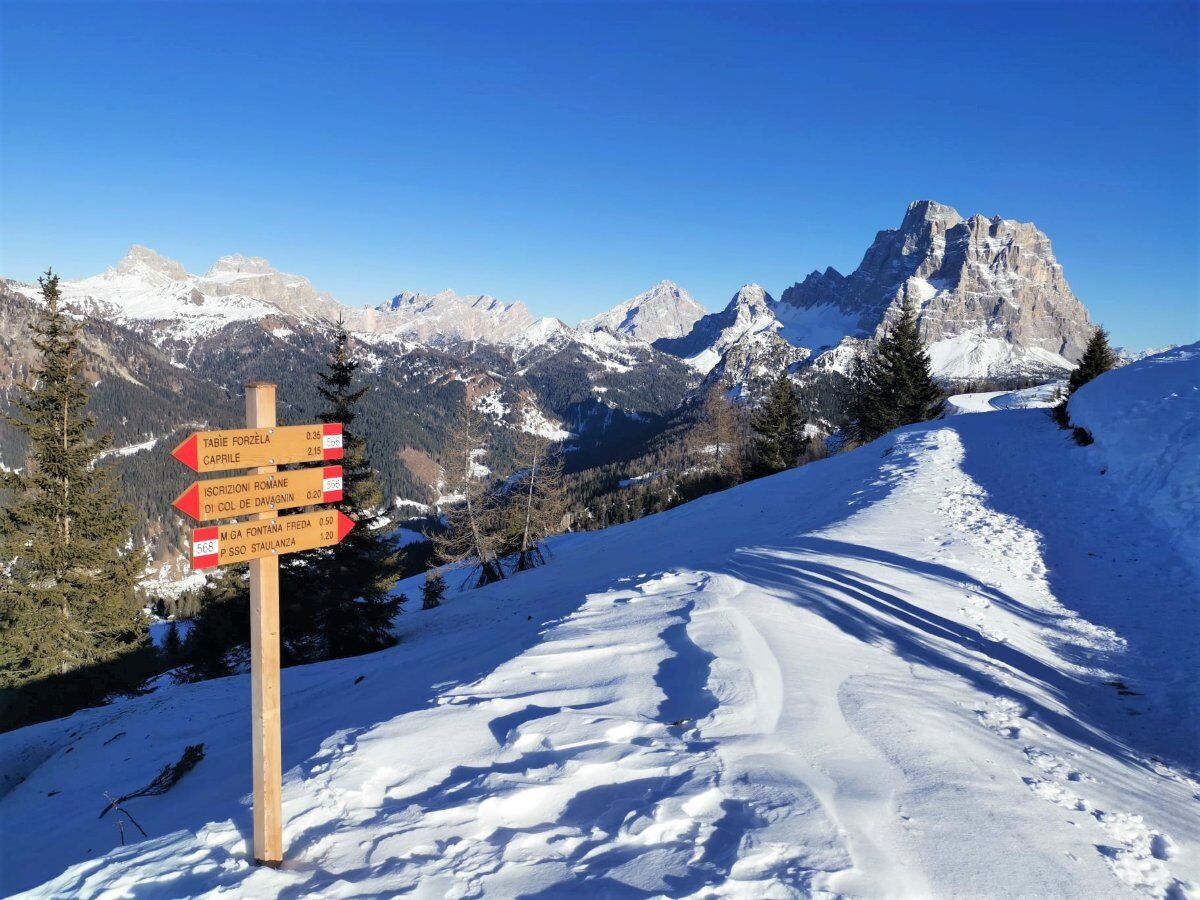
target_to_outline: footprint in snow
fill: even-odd
[[[1096,783],[1094,778],[1072,766],[1061,756],[1031,744],[1022,749],[1026,762],[1040,773],[1035,776],[1025,776],[1021,779],[1036,797],[1074,811],[1086,813],[1106,832],[1114,845],[1096,843],[1095,848],[1105,860],[1114,876],[1130,888],[1159,900],[1179,900],[1196,896],[1197,886],[1182,881],[1171,874],[1166,864],[1176,852],[1176,845],[1169,835],[1150,829],[1139,814],[1100,810],[1072,788],[1087,783]],[[1021,735],[1021,722],[1028,713],[1021,704],[1011,698],[994,697],[985,708],[975,710],[978,720],[986,727],[1005,737],[1016,738]]]

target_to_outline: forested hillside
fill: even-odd
[[[643,346],[621,347],[622,362],[604,367],[588,356],[589,348],[566,342],[517,350],[485,344],[459,344],[437,347],[392,340],[358,340],[355,351],[364,363],[360,376],[368,389],[359,426],[370,446],[387,505],[400,498],[430,504],[439,498],[439,464],[449,435],[461,415],[469,386],[473,399],[488,396],[494,424],[493,457],[497,471],[512,471],[512,444],[527,406],[537,410],[540,427],[562,427],[572,432],[569,465],[576,470],[632,455],[662,429],[698,378],[680,362]],[[160,560],[176,558],[186,526],[170,509],[170,501],[187,483],[187,474],[169,455],[176,443],[196,428],[237,426],[243,421],[243,385],[261,379],[279,384],[280,420],[283,424],[310,421],[318,407],[317,378],[331,339],[331,325],[319,320],[304,321],[281,314],[252,321],[232,321],[206,335],[183,337],[158,331],[153,323],[116,323],[94,315],[82,316],[83,350],[98,428],[112,432],[122,490],[139,515],[135,539],[149,542]],[[0,396],[7,402],[15,382],[27,380],[32,352],[28,329],[37,308],[34,299],[0,284]],[[16,431],[0,423],[0,463],[12,468],[21,466],[25,447]]]

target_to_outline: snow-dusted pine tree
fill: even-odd
[[[795,466],[807,443],[804,428],[807,420],[800,412],[798,401],[787,372],[783,371],[772,384],[766,399],[751,419],[751,427],[757,436],[755,443],[756,466],[761,474],[771,474]]]
[[[1101,326],[1096,326],[1077,368],[1071,373],[1069,381],[1069,393],[1073,393],[1085,384],[1102,374],[1116,367],[1117,359],[1109,344],[1107,331]]]
[[[121,665],[121,660],[148,648],[148,632],[133,588],[146,563],[144,552],[131,548],[132,510],[121,501],[111,465],[102,461],[112,435],[93,435],[94,418],[87,412],[88,396],[80,347],[80,327],[61,308],[58,277],[49,272],[40,281],[44,306],[32,328],[34,345],[39,355],[30,374],[30,386],[21,385],[13,404],[17,412],[5,420],[30,440],[24,468],[0,473],[5,496],[0,516],[0,555],[7,569],[0,585],[0,687],[11,690],[39,682],[49,687],[40,712],[56,715],[98,700],[110,691],[133,688],[146,672],[140,665]]]
[[[375,651],[396,643],[390,627],[402,601],[390,593],[399,577],[400,552],[381,527],[382,495],[362,437],[357,431],[358,405],[369,389],[357,385],[356,372],[361,364],[354,358],[350,337],[342,321],[336,323],[326,371],[319,373],[321,383],[318,389],[326,405],[316,418],[323,422],[343,425],[343,499],[336,507],[356,523],[354,529],[335,546],[306,555],[285,569],[282,587],[289,614],[281,616],[285,642],[294,661],[337,658]]]

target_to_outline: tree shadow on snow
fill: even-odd
[[[1125,646],[1098,653],[1065,635],[1058,651],[1083,666],[1108,668],[1120,677],[1099,674],[1081,684],[1069,699],[1072,708],[1102,723],[1136,751],[1194,768],[1200,764],[1200,719],[1196,715],[1198,696],[1194,674],[1200,666],[1200,584],[1161,526],[1117,495],[1114,478],[1095,465],[1091,451],[1078,446],[1041,411],[1003,413],[1005,429],[996,428],[991,416],[963,416],[958,429],[965,453],[960,468],[987,492],[986,506],[1014,517],[1038,535],[1048,583],[1057,601],[1093,624],[1117,632]]]
[[[206,889],[240,880],[238,863],[252,859],[250,687],[247,675],[176,686],[141,698],[84,711],[71,718],[34,727],[59,730],[62,735],[46,748],[41,766],[86,759],[87,766],[51,784],[54,797],[33,793],[32,779],[51,776],[34,768],[29,783],[18,785],[0,808],[0,841],[4,846],[0,893],[7,895],[36,885],[77,863],[111,852],[130,857],[181,830],[193,834],[208,824],[229,821],[242,837],[240,852],[229,853],[219,844],[210,845],[204,864],[216,862],[203,881]],[[287,802],[289,771],[298,767],[306,779],[333,748],[348,745],[381,723],[434,704],[443,692],[477,681],[538,642],[543,631],[568,616],[587,600],[583,592],[547,591],[528,603],[516,579],[450,599],[435,613],[414,612],[399,617],[401,631],[419,616],[439,616],[437,626],[378,653],[289,668],[282,672],[282,764]],[[121,848],[112,815],[81,834],[75,810],[91,820],[105,804],[105,791],[118,794],[145,784],[162,764],[176,760],[185,744],[205,742],[206,758],[167,795],[129,802],[129,809],[150,837]],[[47,802],[72,811],[62,841],[42,828],[36,836],[15,826],[26,816],[44,817]],[[149,881],[129,888],[129,896],[179,896],[186,878],[183,866],[169,886]],[[73,896],[83,892],[88,871],[81,871]],[[53,855],[37,851],[48,842],[57,844]],[[296,840],[285,834],[290,856]]]
[[[1127,756],[1127,750],[1094,723],[1050,708],[1025,692],[1015,692],[982,669],[980,662],[990,659],[1001,663],[1027,683],[1038,685],[1075,714],[1070,700],[1078,693],[1080,681],[1004,642],[989,639],[975,629],[939,615],[904,598],[892,584],[828,560],[835,559],[872,563],[955,587],[965,584],[1006,605],[1021,606],[1014,600],[955,569],[856,544],[821,538],[805,538],[776,549],[765,548],[741,553],[728,567],[731,574],[771,591],[775,595],[815,613],[845,633],[865,643],[886,646],[902,659],[957,676],[988,695],[1009,697],[1026,707],[1029,717],[1078,742],[1115,756]]]

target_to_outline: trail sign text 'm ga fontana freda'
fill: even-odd
[[[194,482],[173,503],[178,510],[199,522],[248,516],[248,520],[194,528],[191,541],[192,570],[249,562],[254,856],[258,863],[278,867],[283,859],[282,847],[279,606],[279,555],[337,545],[356,524],[337,508],[279,516],[279,511],[343,501],[343,467],[324,463],[343,458],[343,425],[334,423],[278,427],[276,423],[276,390],[274,384],[254,383],[246,388],[246,428],[194,433],[177,446],[171,455],[197,473],[252,469],[250,474]],[[321,464],[279,473],[277,466],[307,463]]]

